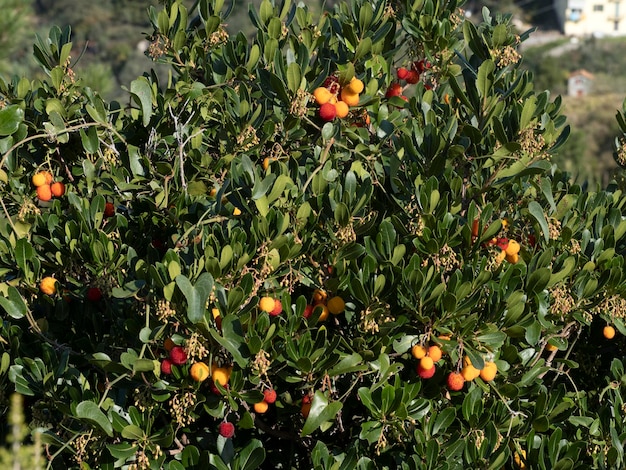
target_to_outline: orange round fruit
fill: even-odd
[[[319,289],[315,289],[313,293],[313,303],[316,304],[326,302],[327,298],[327,293],[323,290]]]
[[[416,359],[421,359],[426,356],[427,352],[426,348],[422,345],[418,344],[415,344],[411,349],[412,356]]]
[[[341,313],[345,310],[345,301],[339,296],[335,296],[330,298],[327,303],[327,307],[330,313],[337,315]]]
[[[364,89],[364,83],[359,79],[355,77],[353,77],[350,82],[347,86],[346,88],[350,90],[350,92],[356,94],[360,94]]]
[[[51,184],[53,180],[53,177],[51,173],[47,171],[39,171],[33,175],[32,180],[33,185],[37,187],[41,186],[45,184]]]
[[[314,313],[319,311],[321,310],[319,317],[319,321],[324,321],[328,318],[330,313],[328,307],[323,304],[319,304],[314,307]]]
[[[507,256],[505,251],[504,250],[500,250],[495,257],[496,264],[498,265],[502,263],[502,262],[506,257]]]
[[[207,364],[203,362],[196,362],[191,366],[190,371],[190,375],[193,380],[197,382],[202,382],[209,377],[209,368]]]
[[[302,416],[306,419],[308,416],[310,412],[311,406],[311,397],[307,395],[302,398],[301,411]]]
[[[480,374],[480,370],[476,368],[472,365],[471,364],[463,367],[461,371],[461,375],[462,375],[465,381],[471,381],[477,378]]]
[[[42,279],[39,286],[41,291],[42,292],[47,295],[53,295],[55,294],[57,289],[56,284],[57,282],[55,278],[49,276]]]
[[[519,253],[521,247],[519,243],[515,240],[510,239],[506,248],[505,251],[507,255],[511,256]]]
[[[497,365],[493,362],[486,361],[484,365],[484,367],[480,372],[480,376],[485,382],[491,381],[494,379],[497,373]]]
[[[260,299],[259,303],[259,307],[262,311],[270,313],[275,307],[275,299],[269,296],[265,296]]]
[[[516,253],[511,255],[507,254],[506,255],[506,259],[509,263],[514,264],[516,264],[519,260],[519,254]]]
[[[465,380],[462,374],[457,372],[451,372],[447,378],[447,384],[448,388],[452,391],[458,391],[462,389],[464,385]]]
[[[233,214],[234,216],[238,216],[241,215],[242,211],[237,207],[236,206],[233,210]]]
[[[603,328],[603,336],[607,339],[613,339],[615,336],[616,332],[613,326],[608,325]]]
[[[441,349],[438,345],[433,345],[428,348],[428,357],[429,357],[434,361],[432,362],[437,362],[441,359],[443,354]]]
[[[327,88],[323,87],[318,87],[313,91],[313,95],[317,104],[322,105],[328,103],[331,99],[333,95],[332,94]]]
[[[548,343],[546,346],[546,350],[550,352],[552,352],[558,350],[558,347],[555,345]]]
[[[51,188],[49,184],[44,184],[42,185],[37,187],[36,191],[38,199],[45,202],[49,201],[52,199],[52,195]]]
[[[519,453],[515,451],[514,458],[514,462],[517,468],[523,470],[527,468],[525,463],[526,459],[526,453],[524,449],[522,449]]]
[[[269,407],[269,405],[264,399],[263,401],[255,403],[254,406],[254,411],[257,413],[262,414],[266,413]]]
[[[65,185],[61,182],[54,182],[50,187],[52,195],[55,197],[60,197],[64,195],[65,193]]]
[[[267,171],[271,163],[272,159],[268,158],[270,157],[265,157],[262,163],[262,166],[265,171]]]
[[[425,370],[429,370],[433,368],[434,366],[434,362],[432,358],[428,356],[424,356],[424,357],[420,359],[420,367]]]
[[[359,103],[359,95],[356,93],[351,92],[350,89],[345,88],[347,89],[342,90],[341,93],[341,101],[345,102],[348,106],[357,106]]]
[[[336,112],[336,117],[341,118],[345,118],[349,113],[349,108],[348,104],[343,101],[339,101],[335,104]]]
[[[218,383],[223,387],[227,385],[230,375],[228,369],[221,367],[217,367],[213,369],[211,374],[213,382]]]

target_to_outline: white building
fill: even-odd
[[[607,35],[626,35],[626,0],[554,0],[554,8],[562,31],[565,35],[572,36]]]

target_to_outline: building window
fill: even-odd
[[[603,12],[604,8],[604,5],[600,4],[597,4],[593,5],[593,11],[596,12]]]

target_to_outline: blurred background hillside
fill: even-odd
[[[533,73],[537,90],[550,90],[552,97],[563,95],[565,113],[572,127],[572,133],[568,143],[555,160],[560,167],[568,170],[577,181],[591,185],[606,184],[615,174],[617,167],[613,158],[613,143],[618,131],[614,116],[626,96],[626,37],[593,36],[570,38],[561,34],[551,0],[467,0],[463,7],[471,21],[479,22],[482,18],[481,8],[488,7],[493,13],[511,14],[518,29],[522,32],[530,28],[536,28],[529,41],[521,46],[523,59],[522,66]],[[34,77],[41,74],[32,57],[32,46],[36,34],[45,38],[51,26],[71,25],[74,45],[73,60],[80,59],[73,67],[78,77],[109,100],[128,100],[124,87],[128,87],[132,80],[154,67],[162,77],[167,77],[167,68],[154,63],[144,53],[147,43],[144,37],[151,32],[147,12],[150,5],[160,10],[159,0],[7,0],[0,0],[0,76],[9,81],[13,75]],[[235,0],[233,12],[228,19],[227,29],[232,33],[243,31],[247,34],[252,33],[247,0]],[[567,97],[568,76],[576,70],[586,70],[594,77],[589,92],[582,96]],[[332,8],[336,0],[304,2],[312,9]],[[183,0],[190,7],[194,0]],[[251,3],[258,6],[260,0]]]

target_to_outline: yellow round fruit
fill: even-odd
[[[47,184],[46,172],[42,171],[35,173],[32,177],[32,184],[36,187],[43,186],[41,185]]]
[[[613,339],[615,336],[616,332],[613,326],[608,325],[603,328],[603,336],[607,339]]]
[[[343,101],[338,101],[335,105],[336,113],[336,117],[341,118],[345,118],[349,113],[349,108],[348,104]]]
[[[190,375],[193,380],[197,382],[201,382],[205,380],[209,377],[209,372],[210,372],[209,368],[207,364],[203,362],[196,362],[191,366],[190,371]]]
[[[51,277],[46,277],[41,280],[39,287],[41,291],[42,292],[47,295],[53,295],[55,294],[57,289],[56,284],[57,282],[55,278]]]
[[[355,77],[354,76],[346,88],[348,88],[352,93],[356,94],[360,94],[364,89],[364,83],[359,79]]]
[[[260,298],[259,307],[260,309],[265,312],[270,312],[274,309],[275,305],[275,299],[271,297],[267,296]]]
[[[269,407],[269,404],[265,401],[263,399],[263,401],[255,403],[254,406],[254,411],[257,413],[262,414],[266,413]]]
[[[213,308],[212,311],[212,315],[214,319],[220,317],[220,310],[217,308]]]
[[[502,263],[502,262],[506,257],[506,253],[504,250],[500,250],[495,257],[496,264],[498,265]]]
[[[334,96],[332,94],[327,88],[323,87],[318,87],[313,91],[313,95],[317,104],[320,105],[326,104],[326,103],[330,102],[332,97]]]
[[[345,301],[339,296],[335,296],[330,298],[327,303],[327,307],[330,313],[337,315],[341,313],[345,310]]]
[[[233,214],[234,216],[238,216],[241,215],[242,211],[237,207],[236,206],[233,210]]]
[[[432,358],[428,356],[425,356],[420,359],[420,366],[425,370],[429,370],[433,368],[434,366],[434,362]]]
[[[480,376],[485,382],[491,381],[494,379],[497,373],[497,365],[493,362],[486,361],[484,365],[484,367],[480,372]]]
[[[213,368],[211,375],[214,383],[219,383],[223,388],[227,385],[230,377],[230,373],[228,369],[221,367]]]
[[[341,100],[347,104],[349,106],[357,106],[359,103],[359,96],[357,93],[353,93],[348,90],[350,89],[345,89],[341,91]]]
[[[558,347],[555,345],[548,343],[546,346],[546,350],[550,352],[552,352],[558,350]]]
[[[526,453],[524,449],[522,449],[519,453],[515,451],[514,458],[514,462],[517,467],[518,468],[522,470],[526,469],[526,462],[525,464],[526,457]]]
[[[416,359],[421,359],[426,356],[427,352],[426,348],[422,345],[418,344],[415,344],[411,349],[412,356]]]

